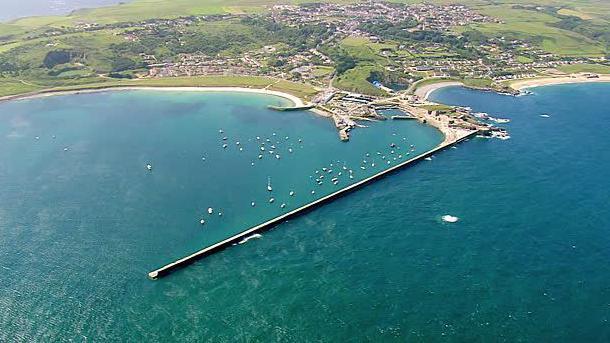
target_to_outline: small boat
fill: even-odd
[[[236,145],[240,145],[240,142],[238,141],[237,140]]]
[[[272,150],[273,149],[276,149],[275,145],[271,145]]]
[[[227,144],[223,144],[223,146],[222,147],[226,149],[228,146]]]
[[[36,136],[35,139],[38,140],[41,138],[38,136]]]
[[[284,138],[287,140],[290,138],[287,136]]]
[[[223,137],[222,140],[225,141],[229,138],[227,137]]]
[[[298,142],[301,143],[302,143],[302,139],[299,139]]]
[[[208,214],[212,214],[213,212],[213,208],[209,207],[207,210]]]
[[[288,149],[289,153],[292,153],[293,152],[292,148],[290,148]]]
[[[272,191],[271,180],[270,182],[270,177],[268,177],[268,182],[267,189],[270,193]]]
[[[219,133],[223,134],[221,133],[223,133],[225,132],[221,129],[220,128]]]
[[[281,158],[280,155],[277,154],[275,155],[276,159],[280,159]]]
[[[451,223],[455,223],[455,222],[459,221],[459,218],[455,216],[449,215],[445,215],[440,218],[443,220],[443,221]]]
[[[295,192],[294,191],[290,191],[289,194],[290,196],[294,196]]]
[[[261,151],[265,151],[265,148],[264,147],[260,147],[260,149]]]
[[[146,166],[147,170],[151,171],[152,169],[152,165],[151,164],[147,164]]]
[[[280,206],[281,208],[285,208],[286,204],[284,203],[283,202]]]
[[[432,158],[430,157],[426,157],[425,160],[430,161],[432,161]]]
[[[315,194],[315,190],[313,190],[312,189],[311,194]]]
[[[68,147],[66,147],[62,150],[64,151],[68,151]]]
[[[256,139],[259,140],[260,140],[260,136],[257,136]]]
[[[243,147],[242,149],[240,146],[239,151],[243,151]]]
[[[272,203],[276,200],[274,198],[270,198],[269,201],[269,203]]]
[[[255,202],[253,202],[255,201],[251,202],[251,207],[255,207]]]
[[[218,212],[218,216],[222,216],[222,212]]]
[[[201,219],[200,222],[201,225],[204,225],[205,224],[205,220],[203,219]]]
[[[373,163],[372,162],[371,167],[375,167],[375,163]]]
[[[276,135],[275,131],[273,134],[272,132],[272,136],[276,136]]]
[[[396,144],[395,143],[391,143],[390,146],[391,148],[395,148],[396,146]]]
[[[263,155],[260,155],[259,153],[258,158],[258,159],[262,159]]]

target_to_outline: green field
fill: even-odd
[[[570,65],[565,65],[558,68],[561,71],[567,73],[578,73],[585,72],[603,74],[610,74],[610,66],[606,65],[594,64],[574,64]]]

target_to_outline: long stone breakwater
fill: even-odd
[[[224,240],[195,252],[189,255],[155,270],[151,271],[148,275],[151,279],[155,279],[165,276],[173,271],[186,266],[202,258],[225,248],[239,241],[248,236],[261,231],[267,230],[280,223],[296,216],[304,213],[344,195],[391,173],[428,157],[451,146],[476,135],[478,131],[475,130],[471,131],[461,131],[458,136],[453,136],[450,140],[446,140],[435,148],[429,151],[380,172],[358,182],[343,188],[333,193],[258,225],[243,231]]]

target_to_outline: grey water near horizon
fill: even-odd
[[[33,16],[65,15],[70,13],[75,10],[87,8],[93,8],[114,5],[131,1],[129,0],[29,0],[13,1],[1,0],[0,22],[6,22],[21,18]]]
[[[312,187],[310,166],[360,163],[366,150],[386,151],[388,143],[404,136],[423,149],[439,141],[438,131],[413,123],[389,121],[354,131],[351,142],[339,143],[335,131],[326,119],[303,112],[268,112],[266,104],[286,104],[282,98],[249,95],[111,92],[0,103],[0,270],[0,341],[240,341],[503,341],[604,342],[610,340],[610,266],[610,195],[609,84],[583,84],[535,88],[530,96],[512,97],[454,87],[433,92],[432,99],[509,119],[510,140],[474,138],[384,178],[346,196],[282,224],[253,240],[224,250],[157,281],[145,278],[149,268],[199,245],[219,231],[233,228],[225,222],[275,214],[290,187],[298,186],[299,199]],[[284,138],[273,143],[282,156],[258,162],[252,149],[256,135]],[[267,203],[267,174],[272,172],[273,192],[279,192],[274,205]],[[204,213],[209,204],[224,211],[222,219]],[[445,223],[440,218],[447,213],[461,218],[457,223]],[[257,197],[256,211],[248,211],[251,197]],[[231,146],[222,148],[224,134]],[[209,221],[202,227],[197,220],[202,217]],[[237,137],[246,149],[239,152]]]

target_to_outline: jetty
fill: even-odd
[[[460,130],[455,132],[449,137],[446,133],[446,138],[440,145],[433,149],[382,171],[360,181],[345,187],[333,193],[316,200],[251,228],[245,230],[224,240],[195,252],[189,255],[155,270],[151,271],[148,275],[151,279],[157,279],[167,275],[173,271],[186,266],[204,257],[212,254],[246,238],[253,234],[267,230],[289,219],[312,210],[319,206],[345,195],[351,192],[398,170],[429,157],[436,153],[473,136],[478,134],[478,130]]]
[[[289,106],[291,107],[276,106],[272,105],[266,106],[270,109],[277,111],[283,111],[281,112],[290,111],[296,111],[307,110],[311,109],[315,107],[315,105],[311,104],[307,104],[309,105],[297,106]]]
[[[392,118],[390,119],[395,120],[412,120],[417,119],[416,117],[408,115],[394,115],[390,117]]]

